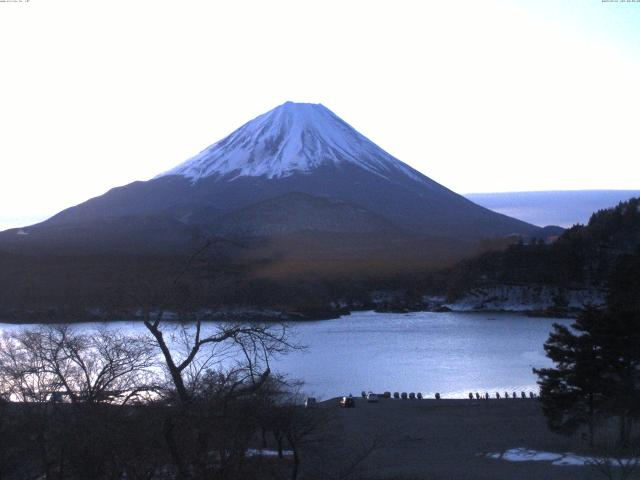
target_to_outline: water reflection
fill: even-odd
[[[292,353],[276,360],[272,366],[274,370],[305,382],[304,390],[318,397],[323,398],[370,390],[378,392],[391,391],[420,392],[429,398],[439,391],[444,397],[467,398],[468,392],[505,392],[538,391],[531,368],[550,365],[544,354],[543,344],[551,330],[552,322],[571,323],[566,320],[533,318],[512,314],[443,313],[423,312],[404,314],[358,312],[340,319],[289,324],[296,341],[309,347],[304,351]],[[144,326],[137,322],[113,322],[107,326],[139,334],[145,332]],[[83,329],[92,328],[104,324],[84,323],[73,327]],[[0,330],[12,330],[21,326],[0,324]]]

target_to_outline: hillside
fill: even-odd
[[[448,293],[450,300],[459,301],[475,291],[477,304],[486,303],[491,296],[495,296],[498,288],[506,295],[504,288],[511,287],[511,293],[524,288],[530,293],[532,289],[550,288],[558,296],[554,300],[559,308],[566,304],[568,291],[597,292],[592,299],[600,301],[603,297],[612,267],[620,257],[636,254],[640,246],[640,199],[634,198],[613,208],[594,212],[586,225],[577,225],[567,230],[552,245],[541,242],[521,243],[509,247],[503,251],[488,252],[478,257],[465,261],[450,271]],[[583,300],[589,301],[588,294]]]

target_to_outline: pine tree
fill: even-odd
[[[607,299],[607,314],[605,334],[606,369],[608,378],[612,379],[607,408],[611,414],[617,416],[620,422],[619,441],[622,447],[628,445],[632,426],[640,417],[640,249],[635,254],[623,256],[619,258],[609,280],[609,293]]]
[[[548,357],[555,363],[555,368],[533,369],[539,378],[540,396],[549,427],[554,431],[571,434],[584,425],[588,426],[590,444],[593,443],[595,425],[604,402],[607,382],[600,375],[604,362],[599,348],[597,339],[592,333],[602,321],[603,313],[593,307],[588,307],[568,329],[565,325],[554,324],[554,329],[544,347]]]
[[[596,421],[600,418],[618,417],[620,423],[619,440],[621,447],[628,445],[632,424],[640,418],[640,250],[633,255],[622,256],[616,264],[609,279],[609,292],[605,311],[589,306],[569,328],[556,324],[545,345],[547,356],[556,364],[553,368],[533,369],[538,376],[544,413],[552,430],[569,434],[584,426],[588,427],[590,441],[592,445]]]

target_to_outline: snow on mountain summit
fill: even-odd
[[[244,176],[275,178],[287,177],[295,173],[307,173],[321,166],[337,166],[345,162],[353,164],[385,178],[391,172],[401,173],[420,181],[421,175],[377,146],[321,104],[287,102],[250,121],[229,135],[178,166],[158,176],[179,175],[189,178],[194,182],[214,175],[233,179]]]

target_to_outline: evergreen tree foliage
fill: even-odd
[[[604,360],[598,344],[599,337],[598,326],[602,324],[603,313],[592,307],[588,307],[572,325],[571,329],[563,325],[554,324],[554,329],[544,347],[548,357],[555,363],[555,368],[533,369],[539,377],[540,393],[544,412],[550,428],[560,433],[571,434],[584,425],[588,426],[590,442],[593,442],[595,424],[603,406],[607,383],[601,376]]]
[[[640,417],[640,249],[634,254],[619,257],[610,276],[606,310],[599,310],[589,306],[570,327],[556,324],[545,345],[546,354],[555,364],[553,368],[533,369],[539,378],[544,413],[552,430],[571,434],[584,425],[588,427],[592,443],[597,419],[616,417],[620,424],[619,439],[620,445],[626,445],[629,441],[633,425]]]
[[[607,359],[607,374],[612,381],[609,395],[608,410],[620,419],[619,440],[621,444],[628,444],[633,423],[640,419],[640,249],[633,255],[626,255],[619,258],[612,273],[609,284],[610,288],[607,300],[606,345],[608,354]]]
[[[550,285],[564,288],[604,286],[618,258],[632,254],[640,242],[640,198],[633,198],[612,208],[598,211],[592,215],[587,225],[576,225],[568,229],[554,242],[547,245],[536,241],[518,242],[500,251],[491,251],[465,261],[450,271],[448,289],[449,298],[454,299],[472,288],[496,284],[517,285]]]

